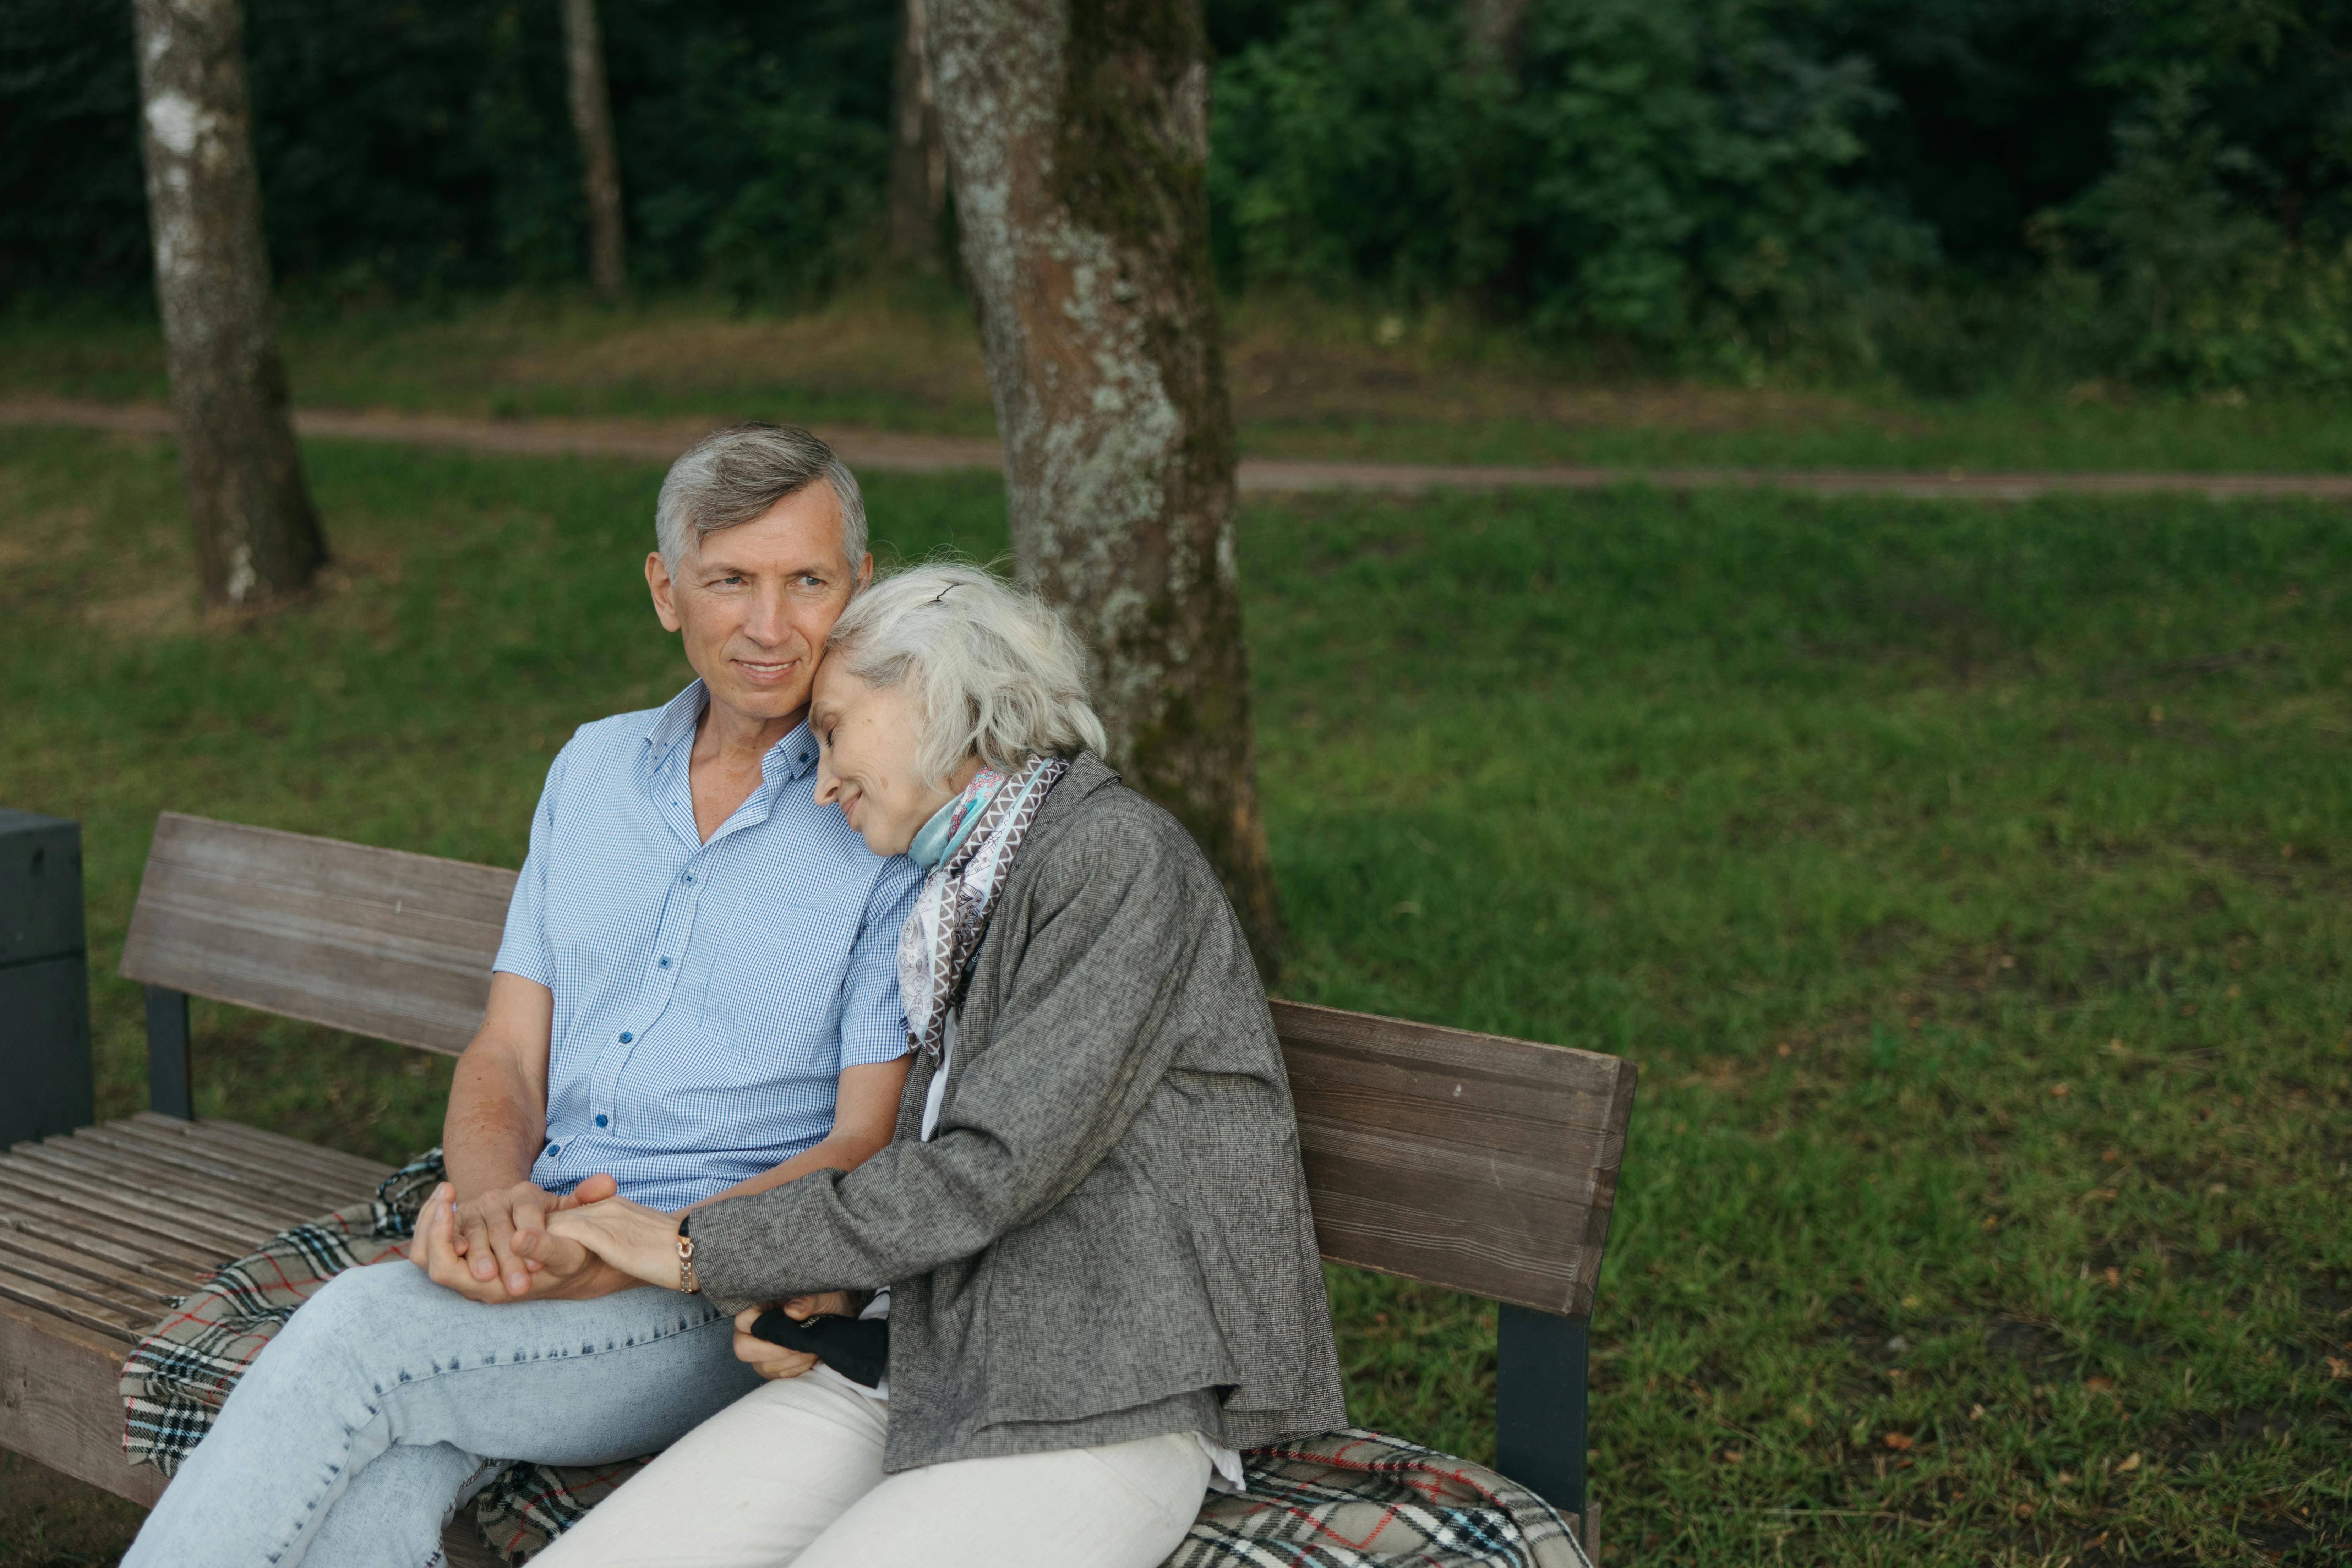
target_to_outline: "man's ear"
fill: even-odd
[[[669,571],[658,551],[648,552],[645,568],[646,581],[658,619],[667,632],[677,633],[682,625],[674,602],[674,585]]]
[[[874,558],[869,551],[863,556],[856,574],[854,592],[861,592],[871,584],[874,570]]]

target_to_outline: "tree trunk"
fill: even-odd
[[[1200,0],[931,0],[930,53],[968,272],[977,297],[986,363],[1003,443],[1012,540],[1020,578],[1067,610],[1090,652],[1096,703],[1109,733],[1113,765],[1183,822],[1218,868],[1264,969],[1272,972],[1281,931],[1255,784],[1249,680],[1237,584],[1235,455],[1209,243],[1207,197],[1208,77]]]
[[[583,158],[583,187],[589,219],[589,263],[593,288],[606,300],[618,300],[625,282],[622,196],[604,51],[594,0],[562,0],[571,111]]]
[[[889,195],[889,249],[896,262],[930,271],[938,270],[946,184],[946,167],[926,43],[925,0],[903,0],[893,86],[893,137]]]
[[[1499,70],[1507,79],[1517,80],[1529,0],[1463,0],[1465,65],[1473,75]]]
[[[303,589],[327,555],[291,427],[286,374],[278,345],[256,168],[237,0],[133,0],[142,113],[142,139],[157,288],[201,583],[208,603],[231,608],[257,605]]]

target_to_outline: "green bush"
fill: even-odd
[[[1516,61],[1481,70],[1466,60],[1459,5],[1446,0],[1307,0],[1220,67],[1213,184],[1228,281],[1361,289],[1392,301],[1464,297],[1555,339],[1615,341],[1664,365],[1757,372],[1775,363],[1833,375],[1882,372],[1935,392],[2107,376],[2208,390],[2251,386],[2336,392],[2352,369],[2352,74],[2342,69],[2352,10],[2339,0],[2286,0],[2256,8],[2170,0],[2118,7],[2070,0],[1532,0]]]
[[[1517,41],[1496,60],[1468,60],[1461,0],[1205,0],[1217,60],[1211,187],[1220,264],[1228,283],[1472,306],[1491,320],[1652,368],[1895,380],[1916,390],[1952,393],[2114,380],[2199,390],[2344,391],[2352,367],[2352,0],[1530,0]],[[582,204],[552,0],[244,0],[272,260],[295,300],[407,299],[575,279],[583,270]],[[740,300],[782,300],[822,289],[866,252],[885,179],[894,6],[850,0],[602,0],[635,279],[649,286],[718,287]],[[0,8],[0,300],[143,297],[148,275],[127,5],[77,0],[11,0]]]
[[[1229,227],[1227,270],[1254,281],[1360,282],[1402,297],[1472,294],[1555,335],[1598,332],[1659,345],[1763,333],[1830,279],[1857,281],[1890,267],[1930,263],[1934,238],[1886,193],[1855,188],[1842,176],[1866,151],[1857,127],[1888,104],[1865,58],[1814,51],[1795,39],[1792,9],[1738,0],[1548,0],[1532,7],[1517,73],[1465,68],[1458,5],[1444,0],[1319,0],[1295,12],[1287,33],[1230,61],[1219,77],[1213,194]]]

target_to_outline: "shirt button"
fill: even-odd
[[[625,1044],[631,1043],[635,1037],[632,1032],[625,1031],[618,1036],[619,1042]]]
[[[671,964],[671,959],[665,956],[658,959],[658,966],[666,969]]]
[[[692,884],[695,879],[693,874],[689,872],[684,875],[682,880],[687,884]]]
[[[607,1116],[600,1113],[594,1117],[594,1124],[601,1129],[609,1125]]]
[[[551,1142],[546,1146],[545,1154],[551,1157],[559,1154],[561,1151],[559,1142]]]

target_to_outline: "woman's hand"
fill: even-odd
[[[733,1342],[734,1354],[767,1380],[801,1376],[818,1363],[818,1358],[811,1352],[796,1352],[753,1335],[751,1327],[766,1308],[752,1307],[736,1315]],[[848,1315],[850,1301],[847,1292],[833,1291],[795,1298],[779,1309],[796,1321],[818,1315]]]
[[[645,1283],[677,1289],[679,1284],[678,1217],[616,1196],[547,1215],[545,1237],[558,1247],[568,1245],[583,1248],[610,1266]]]

